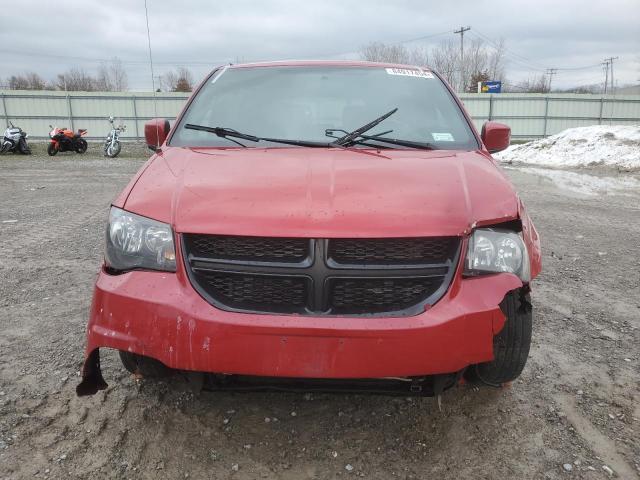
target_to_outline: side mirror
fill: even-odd
[[[165,141],[170,131],[170,125],[168,119],[157,118],[145,123],[145,128],[144,128],[146,143],[149,149],[154,151],[158,150]]]
[[[506,149],[510,144],[510,138],[511,130],[509,126],[497,122],[489,121],[484,123],[481,133],[481,138],[487,150],[491,153],[495,153]]]

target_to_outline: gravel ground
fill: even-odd
[[[122,369],[115,352],[104,351],[103,368],[110,389],[88,398],[77,398],[74,392],[83,355],[85,328],[94,280],[102,252],[102,235],[109,203],[144,161],[144,147],[125,144],[125,157],[112,160],[102,158],[96,145],[85,155],[63,154],[48,159],[39,145],[34,156],[0,156],[0,479],[44,478],[173,479],[181,478],[252,479],[399,478],[480,479],[640,478],[640,321],[639,192],[631,189],[594,195],[557,188],[550,179],[518,169],[508,170],[529,208],[543,239],[544,272],[534,285],[534,340],[530,360],[521,378],[506,389],[463,386],[445,392],[440,411],[434,399],[359,395],[193,392],[178,379],[165,384],[135,380]]]

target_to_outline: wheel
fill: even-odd
[[[18,145],[20,153],[26,155],[30,155],[31,151],[27,144],[25,139],[21,138]]]
[[[475,365],[471,372],[471,377],[475,377],[483,383],[493,386],[498,386],[516,379],[521,373],[526,363],[530,348],[532,333],[532,309],[529,295],[517,290],[509,293],[501,303],[500,306],[506,317],[504,328],[494,337],[493,347],[494,351],[494,361]]]
[[[123,365],[126,370],[134,374],[139,374],[144,377],[153,378],[163,378],[169,376],[171,370],[162,363],[154,359],[133,353],[124,351],[119,351],[120,358]]]
[[[47,148],[47,152],[49,156],[55,156],[58,152],[59,151],[56,145],[52,143],[50,143]]]
[[[88,147],[88,146],[87,142],[83,139],[77,139],[75,147],[75,151],[80,154],[81,154],[85,153]]]
[[[112,144],[109,145],[106,150],[106,155],[111,158],[113,158],[117,157],[121,150],[121,144],[117,141]]]

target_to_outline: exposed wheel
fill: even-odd
[[[83,139],[78,139],[76,142],[75,151],[80,154],[81,154],[85,153],[88,147],[88,146],[87,142]]]
[[[162,363],[154,359],[129,352],[119,351],[121,361],[125,369],[131,373],[135,374],[139,374],[144,377],[153,378],[162,378],[166,377],[170,374],[171,370]]]
[[[50,143],[47,148],[47,152],[49,156],[55,156],[58,152],[59,151],[56,145],[52,143]]]
[[[120,142],[115,141],[113,144],[109,144],[106,149],[106,155],[111,158],[115,158],[119,154],[121,150],[121,146]]]
[[[517,290],[509,293],[500,305],[506,317],[504,328],[494,337],[493,347],[494,351],[494,361],[486,363],[478,364],[471,368],[471,377],[475,377],[483,383],[494,386],[498,386],[516,379],[521,373],[526,363],[530,348],[532,333],[532,310],[529,294],[524,294]]]

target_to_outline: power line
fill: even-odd
[[[566,71],[581,70],[590,69],[601,66],[601,63],[597,63],[593,64],[579,67],[562,67],[556,69],[562,71]]]
[[[414,38],[397,42],[395,42],[401,44],[424,40],[450,34],[449,30],[446,31],[419,37]]]
[[[8,50],[0,49],[0,53],[7,55],[13,54],[16,56],[28,56],[40,58],[46,58],[59,59],[74,60],[82,62],[91,63],[109,62],[113,60],[113,58],[89,57],[66,55],[59,55],[47,53],[36,53],[38,52]],[[184,65],[193,66],[198,65],[209,66],[224,63],[228,63],[228,60],[218,60],[209,62],[205,61],[197,61],[185,62],[181,60],[176,61],[159,61],[153,62],[157,65]],[[123,65],[142,65],[144,66],[148,64],[148,60],[123,60],[119,58],[118,59]]]
[[[488,42],[490,44],[497,50],[503,50],[505,54],[511,57],[513,61],[534,70],[543,71],[545,67],[530,59],[519,54],[508,48],[503,45],[500,45],[489,37],[478,30],[474,30],[472,33],[479,37],[481,39]]]
[[[502,48],[508,56],[510,56],[512,61],[533,70],[542,71],[547,69],[538,62],[519,54],[504,46],[500,46],[493,40],[474,28],[473,34],[486,41],[491,44],[494,48],[498,49]],[[575,67],[554,67],[555,70],[560,71],[565,71],[580,70],[593,69],[601,66],[601,62],[587,65]]]

